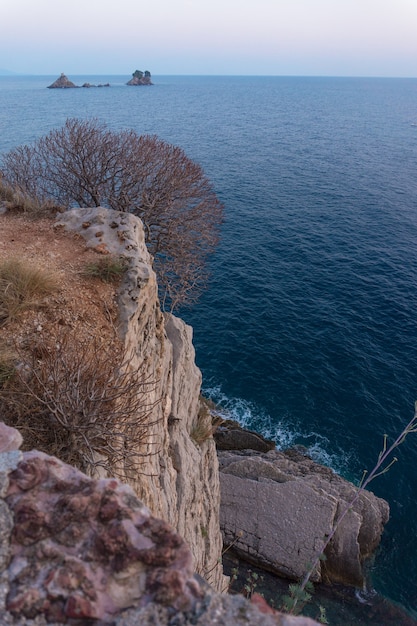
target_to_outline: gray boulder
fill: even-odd
[[[266,453],[258,453],[251,451],[218,451],[220,467],[221,501],[220,521],[225,544],[232,547],[240,558],[246,559],[279,575],[298,580],[322,550],[325,538],[332,532],[339,517],[356,495],[358,488],[336,474],[330,469],[317,464],[309,458],[295,451],[288,453],[273,450]],[[343,520],[325,551],[326,561],[320,561],[312,577],[313,581],[338,582],[346,585],[361,586],[364,580],[363,561],[373,553],[379,543],[384,527],[389,517],[389,505],[369,491],[364,491],[359,496]]]
[[[257,432],[242,428],[235,420],[227,420],[222,422],[220,426],[215,430],[214,434],[217,450],[240,450],[249,449],[261,452],[266,452],[275,448],[276,446],[275,442],[266,439]]]

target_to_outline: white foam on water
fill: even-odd
[[[329,452],[330,442],[328,438],[316,432],[306,432],[287,415],[277,420],[252,402],[236,397],[231,397],[224,393],[220,385],[214,385],[203,387],[203,395],[211,400],[216,406],[215,412],[222,418],[237,421],[242,427],[259,432],[262,436],[275,442],[278,450],[288,449],[299,444],[306,449],[306,453],[316,462],[329,467],[338,473],[344,474],[350,463],[349,455],[343,450],[339,450],[335,453]]]

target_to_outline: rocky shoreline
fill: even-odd
[[[258,591],[273,607],[280,607],[292,581],[301,580],[314,552],[306,553],[307,546],[316,546],[312,538],[326,508],[335,498],[338,502],[337,510],[346,505],[355,493],[356,487],[329,468],[316,463],[309,457],[307,449],[299,446],[282,451],[277,450],[274,442],[253,431],[243,428],[235,420],[225,420],[214,432],[219,462],[221,493],[220,520],[224,544],[223,566],[225,574],[231,578],[230,592],[248,594]],[[322,608],[331,626],[345,626],[353,623],[357,626],[417,626],[417,621],[401,607],[373,590],[368,570],[389,514],[388,503],[366,490],[362,501],[356,503],[348,518],[325,551],[326,559],[321,561],[313,580],[316,584],[310,602],[304,606],[302,613],[308,617],[319,620]]]

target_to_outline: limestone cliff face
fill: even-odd
[[[162,313],[159,305],[156,279],[145,243],[141,221],[131,214],[119,213],[100,207],[92,209],[75,209],[59,216],[58,225],[81,235],[91,247],[104,254],[109,253],[123,257],[127,263],[127,269],[119,293],[119,321],[118,332],[130,357],[129,367],[140,368],[149,384],[146,400],[147,406],[152,408],[146,440],[139,452],[143,457],[143,471],[134,474],[120,466],[118,472],[156,516],[165,519],[176,528],[190,546],[195,562],[195,570],[203,576],[217,589],[223,589],[224,583],[220,561],[222,542],[219,525],[220,496],[218,466],[215,445],[212,437],[197,437],[192,435],[204,426],[204,417],[200,405],[201,374],[195,363],[191,328],[174,315]]]

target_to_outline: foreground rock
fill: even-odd
[[[259,609],[242,598],[217,595],[193,575],[191,553],[181,537],[165,522],[154,518],[129,487],[113,479],[94,480],[55,458],[36,451],[19,453],[20,438],[18,433],[0,423],[0,439],[4,444],[0,459],[0,610],[2,625],[59,624],[111,624],[119,626],[132,626],[136,624],[181,625],[193,624],[199,626],[241,624],[288,626],[313,626],[312,620],[284,616],[272,611],[260,598],[256,599]]]
[[[355,486],[341,478],[330,469],[317,464],[309,458],[296,451],[281,452],[274,450],[264,453],[247,450],[243,451],[219,451],[221,495],[221,506],[220,517],[225,544],[232,546],[239,556],[284,577],[299,579],[320,552],[323,545],[323,539],[331,533],[340,514],[356,494]],[[334,537],[325,551],[326,561],[321,561],[311,580],[335,582],[360,587],[364,582],[363,561],[370,556],[378,545],[389,514],[388,504],[370,492],[364,490],[338,528]]]
[[[78,87],[71,81],[70,81],[64,73],[61,73],[61,76],[57,79],[50,85],[47,87],[50,89],[59,89],[74,88]]]

